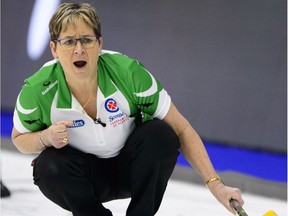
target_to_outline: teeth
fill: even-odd
[[[86,61],[77,61],[73,63],[75,64],[74,65],[77,67],[82,67],[86,65]]]

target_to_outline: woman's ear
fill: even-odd
[[[58,56],[56,50],[56,46],[55,42],[51,41],[50,42],[50,49],[52,54],[55,60],[56,58],[57,60]]]
[[[103,42],[103,37],[102,36],[98,39],[99,41],[99,56],[101,54]]]

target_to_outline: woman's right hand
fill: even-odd
[[[58,149],[63,147],[67,145],[69,142],[69,135],[67,129],[68,126],[72,126],[74,122],[70,121],[60,121],[55,124],[53,124],[46,130],[46,134],[47,146],[53,146]],[[43,132],[44,134],[44,131]]]

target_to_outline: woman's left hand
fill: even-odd
[[[234,210],[233,209],[230,204],[231,199],[237,200],[238,203],[243,207],[244,201],[241,196],[241,192],[240,189],[231,187],[225,185],[220,181],[217,182],[213,182],[208,185],[208,187],[217,200],[227,209],[232,213],[235,214]]]

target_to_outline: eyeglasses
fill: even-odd
[[[55,40],[53,41],[59,43],[61,46],[67,50],[73,49],[77,45],[77,41],[79,41],[83,47],[88,48],[90,48],[94,46],[97,41],[98,41],[100,37],[98,36],[84,36],[86,37],[77,38],[79,39],[73,38],[67,38]]]

